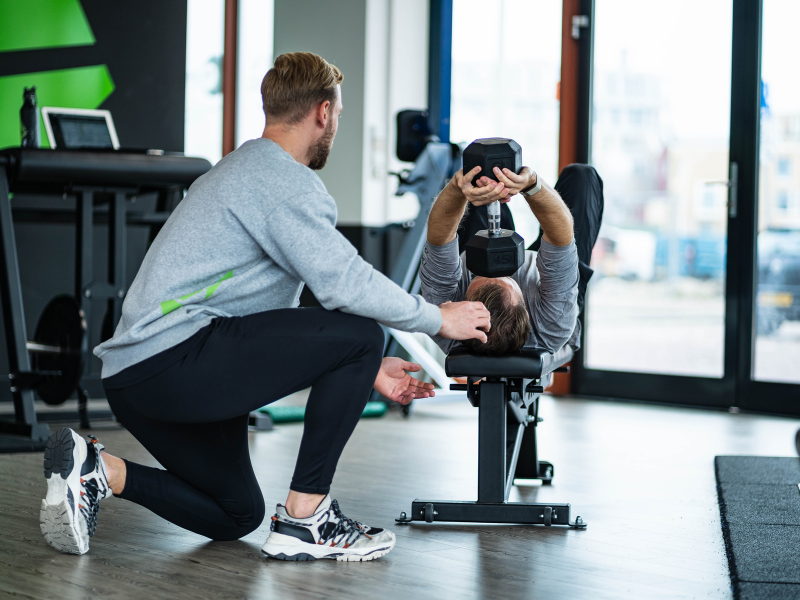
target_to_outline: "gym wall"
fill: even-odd
[[[398,181],[387,173],[411,166],[396,159],[394,115],[401,109],[427,107],[429,0],[338,0],[334,11],[327,0],[274,0],[274,57],[286,52],[303,50],[317,53],[339,67],[344,73],[343,92],[344,110],[328,165],[319,174],[337,204],[339,229],[371,264],[383,271],[390,265],[402,241],[402,232],[396,229],[389,231],[386,237],[374,235],[375,229],[389,223],[414,219],[419,206],[413,197],[397,198],[394,194]],[[312,296],[306,291],[301,302],[305,305],[315,305]]]
[[[429,1],[423,0],[337,0],[335,11],[327,0],[274,0],[274,57],[286,52],[303,50],[315,52],[339,67],[345,76],[342,87],[344,110],[328,166],[319,173],[337,203],[339,224],[343,227],[371,227],[413,218],[417,210],[415,202],[405,202],[394,197],[397,181],[387,172],[404,167],[395,158],[394,117],[400,109],[427,107]]]
[[[40,106],[58,106],[107,109],[111,111],[122,146],[183,151],[186,29],[187,0],[116,0],[112,2],[101,0],[0,0],[0,147],[18,146],[23,86],[37,85]],[[41,311],[50,299],[57,294],[74,293],[75,225],[68,223],[18,223],[15,227],[28,332],[31,337]],[[128,228],[128,279],[132,282],[146,250],[148,231],[137,228]],[[106,226],[95,226],[95,269],[104,274],[106,267]],[[17,195],[11,205],[41,206],[53,203],[75,205],[71,200],[24,197]],[[4,342],[0,346],[0,373],[8,373],[6,348]],[[9,387],[0,385],[0,400],[10,400]],[[102,397],[102,390],[89,389],[94,397]],[[97,319],[102,320],[104,310],[97,306]],[[153,198],[139,197],[138,203],[152,202]],[[47,137],[42,127],[43,146]],[[0,335],[5,335],[0,321]],[[99,320],[94,329],[99,332]]]

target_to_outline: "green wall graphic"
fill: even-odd
[[[36,86],[39,107],[47,106],[95,109],[114,91],[114,85],[106,65],[84,67],[0,77],[0,148],[20,145],[20,120],[19,113],[22,103],[22,92],[24,87]],[[43,123],[41,123],[41,147],[49,147]]]
[[[91,45],[95,43],[95,39],[79,0],[0,0],[0,52],[69,46]]]
[[[96,109],[114,90],[114,84],[106,64],[83,67],[4,76],[0,77],[0,148],[20,145],[20,111],[24,87],[36,86],[39,107],[51,106],[55,107]],[[0,0],[0,52],[85,45],[94,45],[95,38],[79,0]],[[42,122],[41,127],[41,147],[50,147]]]

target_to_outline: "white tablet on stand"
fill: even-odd
[[[119,149],[119,143],[112,117],[108,110],[96,110],[50,107],[43,107],[42,112],[45,128],[51,148],[68,149]]]

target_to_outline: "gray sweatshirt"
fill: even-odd
[[[112,338],[93,350],[103,362],[102,377],[107,377],[186,340],[216,317],[242,316],[270,310],[296,307],[305,282],[324,308],[360,315],[401,330],[436,334],[443,324],[439,309],[415,295],[409,295],[363,260],[352,245],[335,229],[336,205],[316,173],[296,161],[275,142],[261,138],[247,142],[219,162],[214,168],[194,182],[151,246],[123,304],[122,317]]]
[[[539,252],[525,251],[525,262],[512,277],[520,287],[531,322],[531,331],[525,346],[543,348],[555,355],[566,343],[577,351],[580,343],[580,323],[577,319],[578,269],[578,258],[575,242],[563,247],[554,246],[542,240]],[[421,293],[428,302],[438,304],[448,301],[462,301],[473,277],[464,265],[464,254],[458,255],[458,239],[442,246],[436,246],[426,242],[420,270]],[[433,339],[445,353],[449,352],[458,342],[435,335]]]

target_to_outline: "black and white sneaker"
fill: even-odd
[[[336,500],[332,500],[328,494],[319,506],[316,513],[310,517],[302,519],[291,518],[283,505],[277,504],[276,513],[272,518],[271,531],[262,549],[263,553],[272,558],[291,561],[312,561],[318,559],[335,559],[341,561],[368,561],[385,555],[394,547],[396,539],[393,533],[383,529],[370,527],[343,516]]]
[[[95,532],[99,501],[111,494],[104,464],[99,452],[105,448],[91,435],[88,442],[70,428],[61,428],[51,435],[46,445],[44,456],[44,472],[48,487],[46,498],[42,500],[40,511],[40,528],[47,542],[59,551],[74,554],[85,554],[89,548],[89,539]]]

